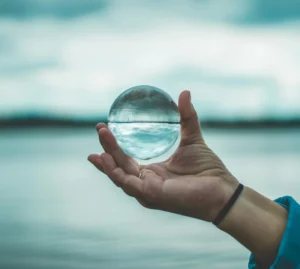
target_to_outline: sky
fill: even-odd
[[[248,119],[300,117],[300,0],[151,0],[64,0],[0,0],[0,118],[17,114],[38,113],[78,118],[105,116],[116,97],[126,89],[140,84],[152,85],[167,91],[176,101],[181,90],[191,90],[193,101],[200,118]]]

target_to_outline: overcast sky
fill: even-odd
[[[164,89],[176,100],[181,90],[186,89],[191,91],[200,118],[213,117],[238,118],[283,117],[300,116],[300,0],[177,0],[106,0],[0,0],[0,116],[5,116],[20,112],[39,112],[81,117],[106,115],[113,101],[124,89],[141,84],[148,84]]]

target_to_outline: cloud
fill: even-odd
[[[35,110],[58,114],[81,116],[106,114],[114,100],[122,91],[135,85],[148,84],[167,90],[175,100],[182,89],[191,89],[195,105],[201,117],[252,118],[263,117],[275,115],[288,117],[300,114],[300,78],[298,72],[300,68],[300,36],[299,32],[300,22],[293,22],[280,25],[248,26],[228,24],[217,21],[213,23],[195,22],[194,17],[188,18],[179,16],[174,10],[152,8],[150,4],[143,7],[137,4],[133,7],[112,2],[111,6],[101,17],[95,14],[71,20],[58,20],[54,18],[36,18],[32,20],[19,21],[7,18],[0,20],[0,114],[5,115],[19,111]],[[240,16],[250,7],[239,8]]]

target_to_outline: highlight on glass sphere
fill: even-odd
[[[128,155],[141,160],[148,160],[159,156],[168,151],[174,144],[178,138],[180,125],[180,118],[177,105],[167,93],[156,87],[145,85],[139,85],[131,88],[122,93],[114,102],[111,107],[108,118],[108,126],[116,138],[120,146]]]

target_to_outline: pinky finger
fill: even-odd
[[[111,155],[105,153],[101,155],[101,158],[103,162],[103,167],[105,172],[108,176],[115,184],[123,189],[125,193],[131,196],[136,197],[140,197],[142,194],[143,187],[143,183],[141,179],[135,176],[136,175],[126,174],[125,171],[121,168],[116,166],[116,164],[114,160]]]

